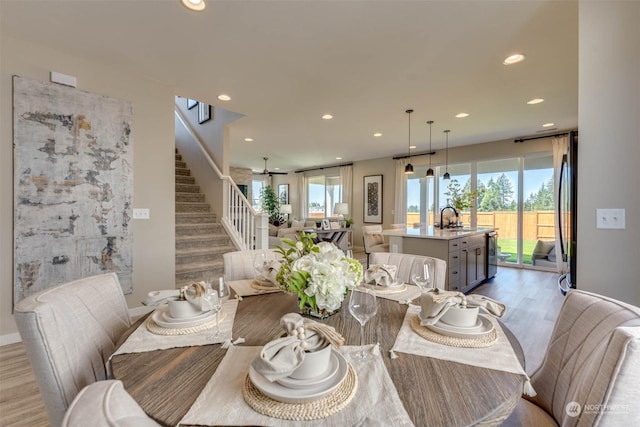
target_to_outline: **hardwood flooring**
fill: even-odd
[[[556,286],[557,274],[510,268],[499,268],[496,277],[490,281],[476,288],[473,292],[501,301],[507,306],[507,313],[502,320],[518,339],[522,345],[526,359],[526,371],[530,374],[541,364],[548,341],[563,300]],[[18,343],[0,347],[0,427],[49,427],[47,416],[22,344]],[[357,253],[356,257],[366,263],[366,255]]]

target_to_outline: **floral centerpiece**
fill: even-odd
[[[285,238],[281,239],[284,245],[276,249],[283,257],[282,264],[277,274],[276,279],[282,289],[287,292],[298,295],[300,312],[321,317],[325,317],[332,314],[338,310],[348,290],[357,287],[363,277],[363,268],[360,262],[352,258],[346,257],[340,249],[331,243],[327,242],[314,243],[314,239],[318,236],[314,233],[307,234],[302,230],[298,242]]]

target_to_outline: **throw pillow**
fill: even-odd
[[[294,220],[296,219],[292,220],[291,228],[301,228],[305,227],[305,221],[303,220]]]
[[[555,245],[548,254],[547,257],[548,260],[552,262],[556,262],[556,254]]]
[[[548,241],[538,240],[534,248],[532,256],[535,258],[545,258],[549,253],[555,246],[555,241]]]

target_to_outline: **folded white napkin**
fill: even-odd
[[[371,283],[380,286],[386,287],[394,285],[396,282],[397,266],[393,265],[379,264],[381,265],[372,265],[365,271],[364,275],[364,279],[365,283]]]
[[[310,352],[320,350],[333,343],[340,347],[344,341],[343,337],[336,332],[334,328],[303,317],[296,313],[290,313],[283,316],[280,322],[288,335],[274,340],[264,345],[259,355],[253,360],[252,365],[254,369],[268,380],[272,381],[289,376],[301,365],[305,357],[305,351]]]
[[[436,324],[444,314],[452,307],[458,305],[469,307],[479,307],[483,309],[488,313],[497,317],[502,317],[506,311],[506,307],[501,303],[483,295],[469,295],[467,296],[460,292],[454,291],[446,291],[438,288],[434,288],[421,295],[420,302],[421,310],[420,319],[423,326]]]
[[[276,277],[279,271],[282,263],[278,260],[272,260],[264,262],[262,270],[256,278],[257,282],[262,285],[278,285]]]

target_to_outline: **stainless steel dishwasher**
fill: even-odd
[[[497,263],[498,259],[497,255],[497,242],[498,234],[494,231],[486,233],[486,268],[487,280],[496,276],[497,270]]]

